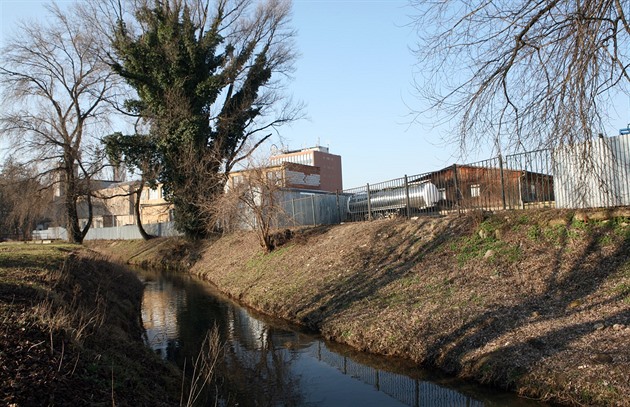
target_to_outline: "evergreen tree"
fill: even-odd
[[[272,80],[273,73],[289,72],[295,55],[291,49],[292,31],[286,27],[289,18],[290,2],[271,0],[256,7],[249,1],[235,1],[217,0],[214,12],[209,13],[209,4],[199,0],[156,0],[144,2],[134,13],[136,30],[121,17],[115,29],[113,47],[115,51],[113,69],[137,91],[137,99],[126,101],[127,111],[140,116],[149,126],[149,136],[153,138],[159,165],[158,180],[163,183],[167,199],[173,202],[176,227],[188,236],[195,238],[203,237],[212,228],[201,209],[222,191],[227,175],[235,163],[251,154],[251,144],[256,147],[272,134],[258,135],[262,131],[296,118],[297,110],[272,111],[280,98]]]

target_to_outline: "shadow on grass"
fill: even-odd
[[[303,306],[296,311],[296,315],[304,314],[300,321],[310,328],[315,329],[325,319],[340,313],[350,308],[356,303],[368,298],[374,297],[379,290],[398,280],[402,279],[408,276],[412,269],[423,257],[440,249],[444,243],[448,241],[454,232],[445,221],[439,230],[435,231],[433,238],[423,241],[418,238],[407,239],[392,246],[388,242],[382,245],[381,250],[377,255],[370,247],[379,244],[379,240],[388,239],[392,234],[392,223],[386,223],[378,230],[374,232],[375,239],[368,247],[358,248],[351,255],[355,258],[350,262],[362,264],[364,269],[360,272],[353,273],[342,281],[336,280],[330,281],[321,288],[316,295],[303,302]],[[415,225],[413,236],[419,236],[421,230],[428,223],[421,222]],[[311,304],[323,303],[318,309],[307,311]]]
[[[583,312],[588,307],[594,293],[627,262],[630,254],[630,237],[626,236],[619,241],[613,253],[602,254],[601,245],[613,232],[612,226],[603,224],[588,231],[584,248],[579,252],[572,251],[566,229],[556,237],[557,248],[552,249],[553,257],[544,267],[547,280],[542,291],[536,294],[523,293],[521,299],[509,298],[505,305],[485,309],[465,322],[455,322],[455,328],[440,334],[425,326],[417,328],[423,333],[412,339],[427,341],[421,345],[426,348],[425,362],[450,372],[464,372],[486,382],[512,389],[515,381],[543,359],[557,354],[569,348],[575,342],[594,331],[598,322],[607,325],[630,322],[630,311],[626,306],[595,321],[584,322],[584,316],[571,323],[570,318]],[[304,301],[304,307],[297,313],[307,325],[315,327],[328,318],[333,318],[367,299],[377,298],[379,290],[408,275],[413,266],[426,255],[434,254],[453,237],[454,230],[444,226],[429,240],[415,247],[419,242],[409,240],[378,255],[369,247],[353,254],[363,258],[366,270],[352,274],[342,283],[338,280],[329,282],[315,295]],[[468,356],[508,334],[514,334],[519,328],[536,323],[553,322],[562,319],[563,328],[549,330],[526,340],[501,346],[500,350],[464,360]],[[611,294],[597,302],[599,306],[623,301],[624,296]],[[317,309],[309,309],[309,304],[321,304]],[[374,234],[391,233],[385,229]],[[445,310],[452,304],[444,304]],[[595,355],[583,355],[587,359]],[[464,228],[455,229],[461,232]]]
[[[562,241],[562,248],[557,250],[552,268],[552,272],[544,290],[541,294],[524,296],[523,301],[513,305],[501,306],[487,311],[457,328],[453,332],[439,336],[429,346],[429,360],[437,361],[440,366],[450,371],[461,371],[464,367],[461,361],[464,356],[498,339],[504,335],[532,322],[532,314],[534,313],[536,323],[562,318],[568,318],[582,311],[579,306],[588,296],[596,292],[600,286],[624,264],[630,250],[630,241],[627,237],[613,254],[605,258],[589,259],[589,256],[598,251],[600,238],[611,230],[605,228],[589,235],[588,245],[578,257],[568,258],[566,248],[567,242],[566,235]],[[516,354],[521,355],[526,353],[529,357],[521,359],[526,364],[521,366],[524,372],[543,358],[551,356],[567,348],[568,344],[594,331],[596,322],[574,324],[569,327],[547,333],[536,338],[534,342],[530,341],[501,348],[501,352],[508,358]],[[607,325],[628,322],[629,312],[625,310],[600,320]],[[562,269],[564,263],[570,261],[572,265],[566,272]],[[612,302],[623,299],[619,295],[608,300]],[[509,382],[499,383],[508,386]]]

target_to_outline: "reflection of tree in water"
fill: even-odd
[[[293,406],[301,405],[302,400],[299,391],[299,377],[291,375],[290,368],[297,355],[274,345],[274,336],[282,336],[282,332],[276,332],[271,328],[262,324],[235,310],[231,310],[234,318],[231,319],[232,327],[229,339],[225,349],[225,356],[217,375],[220,379],[220,393],[229,405],[231,400],[236,400],[240,406],[270,406],[274,405]]]
[[[215,382],[210,384],[195,405],[215,405],[218,396],[221,405],[258,406],[300,406],[307,402],[310,382],[301,383],[301,378],[294,368],[298,359],[307,356],[334,368],[342,373],[371,386],[379,392],[410,406],[440,405],[483,405],[484,396],[477,397],[472,391],[459,392],[450,388],[452,384],[442,383],[447,386],[431,383],[437,377],[424,377],[425,373],[412,369],[401,361],[397,363],[390,359],[377,358],[340,345],[315,342],[312,337],[266,323],[250,316],[246,310],[232,305],[218,294],[187,276],[177,273],[159,273],[150,275],[142,273],[148,289],[157,291],[147,296],[145,307],[154,307],[150,310],[145,310],[152,324],[148,325],[158,333],[165,328],[160,324],[170,324],[170,328],[175,328],[176,334],[170,332],[163,337],[164,341],[153,345],[155,350],[180,367],[185,369],[188,379],[192,379],[193,367],[207,333],[216,326],[223,353],[214,372]]]
[[[220,340],[224,347],[224,358],[220,359],[214,377],[217,382],[210,385],[208,389],[213,393],[216,385],[222,399],[226,400],[228,405],[237,402],[241,406],[256,406],[279,405],[292,406],[299,405],[298,378],[291,377],[289,368],[294,359],[287,351],[273,345],[273,340],[283,336],[283,332],[275,332],[263,323],[252,318],[243,310],[233,308],[219,299],[209,295],[202,285],[194,284],[185,276],[169,273],[171,296],[178,297],[179,291],[186,292],[184,304],[177,304],[178,340],[168,343],[167,350],[168,358],[181,368],[185,368],[187,376],[191,377],[194,363],[206,333],[215,326],[218,327]],[[214,395],[204,394],[196,405],[214,405]]]

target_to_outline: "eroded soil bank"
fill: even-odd
[[[98,242],[91,245],[133,263],[186,268],[209,281],[239,301],[258,310],[319,330],[326,338],[374,353],[400,356],[472,380],[514,390],[524,396],[572,405],[630,405],[630,212],[575,212],[547,210],[503,212],[490,216],[474,214],[406,220],[390,219],[294,231],[292,240],[270,254],[263,254],[253,233],[239,233],[196,244],[177,239],[142,242]]]
[[[2,243],[0,247],[0,404],[7,406],[156,406],[179,405],[179,398],[181,377],[170,364],[162,361],[144,345],[140,310],[143,286],[134,274],[79,246],[66,244],[44,245],[17,243]]]

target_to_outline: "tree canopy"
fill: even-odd
[[[614,113],[616,96],[629,94],[630,26],[627,16],[630,11],[630,2],[626,0],[465,0],[426,1],[410,0],[416,11],[415,21],[419,39],[415,52],[418,58],[416,85],[420,97],[430,102],[426,110],[439,111],[446,120],[456,119],[458,124],[453,134],[464,150],[489,141],[497,150],[548,147],[585,140],[604,132],[609,116]]]
[[[167,198],[174,203],[176,226],[190,237],[203,237],[212,226],[202,217],[201,204],[222,191],[227,175],[234,165],[251,153],[251,146],[255,147],[271,136],[270,129],[299,117],[300,110],[286,103],[280,82],[272,77],[290,73],[295,56],[292,46],[293,31],[288,25],[290,14],[290,1],[270,0],[257,4],[248,0],[218,0],[214,2],[198,0],[147,0],[136,2],[131,15],[126,14],[122,8],[118,8],[116,25],[112,29],[113,49],[111,67],[137,91],[137,98],[127,100],[125,106],[129,113],[139,116],[148,128],[159,164],[158,179],[163,183]]]

